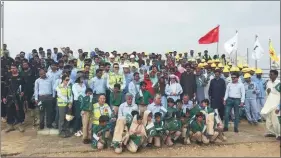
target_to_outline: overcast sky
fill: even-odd
[[[220,35],[219,50],[220,54],[224,53],[223,43],[230,38],[234,36],[235,30],[239,30],[239,46],[238,51],[241,56],[246,56],[246,51],[248,47],[250,53],[253,48],[255,34],[259,34],[259,40],[265,51],[264,57],[259,63],[269,63],[268,48],[268,39],[271,38],[278,55],[280,52],[280,3],[276,1],[272,2],[267,1],[261,2],[213,2],[190,2],[186,1],[180,2],[165,1],[159,2],[127,2],[123,1],[115,2],[80,2],[76,1],[60,2],[34,2],[5,2],[5,41],[13,56],[21,51],[29,52],[34,48],[38,49],[41,45],[44,49],[56,47],[69,46],[76,53],[78,48],[89,51],[96,47],[108,51],[116,50],[123,52],[139,51],[154,52],[160,53],[175,50],[182,52],[186,52],[193,48],[196,52],[208,49],[211,54],[216,53],[216,44],[204,45],[198,45],[198,39],[220,23]],[[253,60],[249,63],[253,65]]]

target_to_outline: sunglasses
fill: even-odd
[[[236,77],[230,77],[233,79],[238,78]]]
[[[65,81],[69,81],[71,79],[65,79]]]
[[[119,67],[114,67],[115,69],[119,69]]]

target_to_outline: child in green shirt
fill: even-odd
[[[91,88],[87,88],[86,91],[86,96],[83,97],[81,94],[78,98],[79,103],[80,101],[80,106],[82,119],[83,131],[83,143],[85,144],[89,144],[91,141],[91,134],[92,122],[90,121],[92,116],[93,106],[92,107],[93,101],[93,92]]]
[[[108,146],[107,142],[109,138],[110,134],[110,127],[108,125],[109,117],[105,115],[101,115],[99,119],[99,125],[94,125],[92,131],[93,131],[92,146],[95,149],[103,149]]]
[[[165,136],[164,122],[162,119],[161,121],[162,113],[158,112],[157,111],[154,115],[155,119],[154,125],[156,130],[156,135],[154,137],[154,146],[159,147],[161,147],[161,139],[162,141],[164,136]]]
[[[175,113],[176,114],[177,113],[177,109],[175,107],[175,103],[173,99],[172,98],[168,98],[167,101],[168,105],[167,109],[167,113]]]
[[[167,137],[166,135],[165,142],[167,146],[171,146],[175,144],[173,143],[178,139],[181,134],[181,130],[179,121],[175,118],[176,114],[175,112],[171,113],[169,111],[166,115],[165,119],[165,123],[164,127],[166,131]]]
[[[114,116],[118,116],[118,111],[119,107],[122,102],[122,92],[120,90],[121,86],[120,84],[116,84],[115,83],[113,92],[110,93],[110,105],[112,108],[114,112]]]
[[[200,144],[203,142],[204,144],[208,144],[209,143],[209,139],[206,136],[206,127],[204,121],[204,114],[202,112],[198,112],[195,116],[195,120],[191,122],[191,125],[190,126],[192,134],[191,135],[191,140],[194,141],[195,141]]]

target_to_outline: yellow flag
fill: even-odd
[[[276,53],[274,48],[273,47],[271,40],[269,40],[269,53],[271,60],[278,62],[279,60],[279,59]]]

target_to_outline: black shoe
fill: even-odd
[[[240,132],[238,130],[238,128],[234,128],[234,132],[236,133]]]
[[[151,145],[153,144],[149,143],[145,146],[151,148],[153,146]]]
[[[84,139],[83,142],[85,144],[90,144],[91,140],[87,139]]]
[[[224,128],[223,131],[226,132],[228,131],[228,128]]]
[[[275,135],[273,134],[266,134],[263,136],[268,137],[275,137]]]

